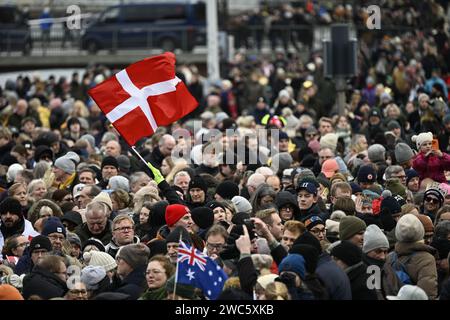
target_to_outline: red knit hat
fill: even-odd
[[[183,216],[189,212],[187,207],[183,205],[179,204],[171,204],[166,207],[165,214],[165,218],[167,226],[170,227],[180,220]]]

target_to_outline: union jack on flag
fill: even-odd
[[[176,282],[189,285],[201,289],[206,297],[211,300],[216,300],[222,291],[224,284],[228,277],[221,267],[212,259],[192,246],[192,247],[180,240],[178,251],[177,270],[177,277]]]

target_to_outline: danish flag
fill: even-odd
[[[139,61],[131,65],[89,90],[89,94],[109,120],[130,146],[134,146],[137,141],[154,133],[159,126],[167,126],[193,111],[199,104],[190,93],[185,85],[175,74],[175,57],[174,53],[166,53]]]

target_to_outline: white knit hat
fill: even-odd
[[[107,253],[98,251],[91,251],[89,252],[85,252],[83,255],[84,260],[86,261],[87,265],[92,266],[100,266],[104,268],[106,273],[107,272],[111,271],[117,267],[117,266],[116,262],[112,256]]]
[[[419,241],[423,239],[425,233],[423,225],[420,221],[418,217],[412,214],[405,214],[398,220],[395,231],[395,236],[399,242],[415,242]]]
[[[96,196],[94,197],[92,202],[99,202],[104,204],[108,206],[111,211],[113,206],[110,196],[105,192],[101,192]]]
[[[364,253],[367,253],[376,249],[381,248],[389,248],[389,243],[387,238],[382,231],[377,225],[372,224],[368,226],[364,234],[364,242],[363,247],[362,249]]]
[[[426,142],[432,142],[433,138],[433,134],[430,132],[426,132],[422,133],[418,134],[420,135],[416,135],[412,136],[411,140],[416,143],[418,149],[421,145]]]
[[[323,148],[327,147],[331,149],[334,153],[336,150],[337,146],[338,138],[337,134],[333,133],[328,133],[321,137],[320,141],[320,147]]]

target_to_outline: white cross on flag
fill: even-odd
[[[175,74],[175,57],[173,53],[166,52],[164,54],[145,59],[132,64],[125,69],[89,90],[89,94],[110,121],[130,146],[134,146],[137,141],[154,133],[158,126],[167,126],[193,111],[199,104],[190,93],[185,85]]]

